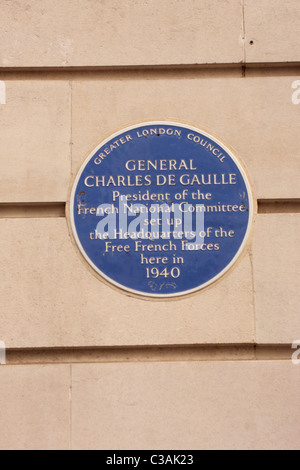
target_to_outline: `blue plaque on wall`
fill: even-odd
[[[74,181],[70,196],[69,211],[71,231],[78,248],[84,258],[99,277],[124,291],[145,297],[162,298],[173,298],[193,293],[210,285],[222,277],[235,263],[245,248],[252,226],[254,205],[251,188],[243,166],[233,152],[217,138],[203,130],[176,122],[159,121],[143,123],[124,129],[105,140],[92,151],[82,165]]]

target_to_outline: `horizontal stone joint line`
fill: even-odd
[[[44,364],[65,363],[69,364],[76,363],[97,363],[132,362],[170,362],[209,361],[213,362],[228,361],[291,360],[292,354],[291,344],[264,345],[246,344],[238,344],[236,345],[196,345],[186,346],[182,345],[172,346],[137,346],[103,347],[55,348],[48,348],[8,349],[6,353],[7,361],[7,365],[29,364],[27,365],[40,363]]]
[[[36,218],[59,217],[65,217],[65,210],[66,202],[51,202],[47,203],[39,202],[33,203],[0,203],[0,218]],[[263,199],[258,201],[258,214],[279,213],[300,213],[300,199],[279,199],[269,200]]]
[[[271,200],[266,199],[262,200],[258,200],[258,214],[279,213],[300,213],[300,199],[281,199],[275,200],[277,199]]]
[[[283,75],[298,75],[300,70],[300,62],[256,63],[251,63],[239,62],[230,64],[223,63],[205,64],[142,65],[140,66],[133,65],[115,66],[88,66],[66,67],[0,67],[0,80],[40,80],[44,79],[71,80],[82,79],[86,80],[93,79],[109,79],[111,80],[120,78],[125,79],[134,79],[146,77],[162,77],[170,75],[176,72],[182,74],[183,78],[191,73],[200,77],[203,72],[213,75],[219,76],[227,72],[240,71],[242,78],[246,75],[247,70],[251,69],[251,76],[255,71],[258,76],[263,76],[267,70],[269,75],[275,74],[278,75],[278,69],[281,69]]]
[[[59,217],[65,217],[65,202],[50,202],[48,203],[0,203],[0,218],[36,218]]]

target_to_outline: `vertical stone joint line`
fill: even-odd
[[[73,446],[72,439],[73,426],[72,411],[72,364],[70,364],[70,378],[69,397],[69,404],[70,408],[69,409],[70,417],[70,421],[69,426],[70,424],[69,437],[69,447],[71,451],[72,449],[72,444]]]
[[[1,105],[5,105],[6,103],[6,85],[4,81],[0,81],[0,103]]]
[[[253,255],[252,248],[251,251],[249,253],[250,262],[251,266],[251,270],[252,288],[252,295],[253,315],[253,335],[254,343],[255,345],[257,344],[257,340],[256,321],[256,314],[255,295],[255,289],[254,270]]]
[[[72,81],[69,82],[70,88],[70,163],[71,175],[73,175],[73,130],[72,125],[73,111],[72,106],[73,94],[73,90]]]
[[[243,65],[245,66],[246,62],[246,39],[245,14],[245,0],[241,0],[242,16],[242,33],[243,51]],[[244,68],[243,72],[244,72],[243,76],[245,76],[245,67]]]

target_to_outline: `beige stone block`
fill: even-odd
[[[118,364],[74,365],[72,377],[72,444],[74,449],[176,449],[209,450],[213,449],[252,450],[300,449],[300,426],[299,395],[300,377],[299,370],[289,361],[259,362],[246,362],[229,362]]]
[[[253,329],[252,281],[250,261],[247,255],[238,263],[232,271],[211,288],[187,298],[170,301],[147,301],[129,296],[105,284],[91,273],[70,240],[66,222],[63,218],[43,219],[0,219],[1,244],[0,259],[0,288],[1,308],[0,312],[1,338],[9,348],[47,347],[153,345],[235,343],[250,343],[254,342]]]
[[[300,12],[298,0],[288,0],[284,1],[278,0],[244,0],[244,7],[245,29],[246,34],[245,43],[246,63],[263,63],[296,62],[300,61],[299,41],[300,29]]]
[[[299,198],[300,153],[299,148],[299,120],[300,106],[292,103],[292,82],[298,77],[253,77],[241,78],[236,74],[223,76],[218,73],[178,74],[131,78],[126,80],[105,78],[99,81],[77,81],[73,83],[73,168],[76,170],[88,152],[99,142],[117,130],[137,122],[155,120],[166,120],[187,122],[216,134],[229,145],[233,147],[244,162],[254,185],[256,196],[264,199]]]
[[[0,202],[18,202],[59,201],[65,200],[67,193],[71,168],[70,155],[70,87],[67,82],[53,81],[6,81],[6,105],[0,105],[0,176],[1,180],[0,191]]]
[[[243,57],[242,26],[242,9],[239,0],[224,1],[220,0],[163,0],[151,0],[146,2],[137,0],[82,0],[78,1],[64,0],[55,3],[51,0],[33,0],[29,2],[1,1],[2,22],[0,30],[0,67],[102,66],[147,65],[178,64],[239,63]]]
[[[300,239],[300,214],[267,214],[258,217],[253,246],[253,256],[257,339],[257,343],[282,343],[291,344],[296,340],[300,340],[300,318],[299,314],[300,296],[299,290],[300,278],[300,253],[299,249]]]
[[[0,450],[68,450],[70,445],[70,399],[69,395],[70,383],[70,366],[64,365],[35,365],[31,366],[0,366],[0,417],[1,427]]]

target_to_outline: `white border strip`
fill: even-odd
[[[5,105],[6,103],[6,85],[4,81],[0,81],[0,104]]]

